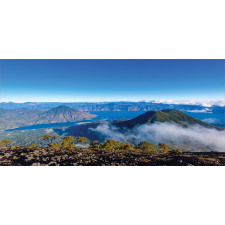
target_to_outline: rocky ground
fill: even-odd
[[[152,153],[137,151],[121,151],[115,150],[111,151],[107,150],[78,149],[70,150],[56,150],[44,148],[29,149],[27,148],[18,148],[12,150],[8,148],[0,148],[0,165],[3,166],[221,166],[225,165],[225,153],[213,152],[199,152],[193,153],[189,152],[183,153],[163,153],[155,152],[157,153]]]

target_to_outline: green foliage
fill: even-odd
[[[101,144],[99,147],[100,149],[109,150],[118,149],[120,147],[121,143],[120,141],[110,140],[112,139],[108,140],[107,140],[102,143]]]
[[[59,138],[59,136],[51,135],[44,134],[42,137],[42,140],[47,141],[48,145],[50,146],[52,144],[54,143],[52,142]]]
[[[74,139],[72,136],[67,136],[65,137],[64,137],[62,141],[61,140],[62,146],[63,148],[67,148],[70,149],[75,148],[75,144],[73,143]]]
[[[144,151],[148,151],[153,152],[156,150],[153,144],[150,143],[146,141],[142,142],[140,142],[136,147],[136,149],[140,149]]]
[[[31,144],[28,148],[33,149],[35,149],[37,146],[35,144]]]
[[[99,145],[98,141],[94,141],[89,144],[89,148],[96,149],[100,148],[99,147]]]
[[[61,148],[61,144],[59,143],[53,143],[55,144],[50,144],[49,147],[53,149],[58,150]]]
[[[134,148],[130,146],[132,145],[129,143],[121,143],[119,147],[117,148],[120,150],[134,150]]]
[[[80,137],[78,137],[75,139],[77,144],[81,144],[88,143],[89,142],[88,138],[79,136]]]
[[[9,146],[12,142],[12,141],[5,139],[1,141],[0,144],[2,146]]]
[[[15,150],[16,148],[16,146],[11,146],[10,148],[11,150]]]
[[[166,154],[171,148],[171,146],[166,144],[167,143],[159,143],[158,146],[160,150],[165,152]]]

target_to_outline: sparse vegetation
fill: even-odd
[[[45,134],[42,136],[42,140],[47,142],[48,146],[52,145],[55,140],[59,138],[59,136]]]
[[[82,144],[83,145],[88,143],[89,142],[88,138],[79,136],[80,137],[78,137],[75,139],[77,144]]]
[[[53,143],[55,144],[51,144],[49,147],[53,149],[58,150],[61,148],[61,144],[59,143]]]
[[[2,146],[9,146],[12,142],[12,141],[5,139],[1,141],[0,144]]]
[[[146,141],[139,143],[136,147],[136,149],[140,149],[144,151],[155,152],[156,149],[155,148],[153,144]]]
[[[107,150],[111,150],[118,149],[120,147],[121,143],[120,141],[110,140],[112,139],[108,140],[107,140],[102,143],[99,147],[101,149]]]
[[[171,151],[171,146],[165,143],[159,143],[158,145],[159,149],[165,153],[167,153],[170,149]]]
[[[75,144],[72,142],[74,142],[74,138],[71,136],[67,136],[65,137],[64,137],[61,143],[62,143],[62,147],[65,149],[71,149],[75,148]]]
[[[106,140],[99,145],[98,141],[94,141],[90,143],[88,148],[82,148],[76,147],[76,151],[67,151],[70,150],[75,149],[75,145],[74,140],[77,143],[87,143],[88,139],[85,137],[79,137],[75,138],[71,136],[64,137],[60,144],[55,142],[58,138],[52,135],[45,135],[44,138],[48,143],[48,147],[38,147],[34,144],[32,144],[28,147],[22,147],[16,146],[6,147],[12,142],[6,139],[1,141],[1,150],[0,165],[76,165],[143,165],[149,166],[164,165],[225,165],[225,153],[190,153],[184,152],[178,148],[171,150],[171,146],[165,143],[159,143],[158,147],[160,151],[156,151],[155,146],[151,143],[144,141],[133,147],[133,144],[112,140]],[[169,150],[170,154],[167,154]]]
[[[89,147],[89,148],[94,149],[98,149],[99,147],[99,142],[97,141],[92,141],[94,142],[90,142]]]

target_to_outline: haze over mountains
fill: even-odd
[[[4,102],[0,103],[0,108],[11,109],[25,108],[34,109],[51,109],[57,107],[61,105],[68,106],[75,109],[79,109],[81,111],[149,111],[153,110],[174,109],[184,111],[208,112],[219,113],[225,113],[225,108],[222,103],[213,105],[214,104],[194,104],[196,103],[190,104],[187,103],[182,105],[182,101],[180,104],[164,103],[148,102],[144,101],[140,102],[129,102],[124,101],[122,102],[79,102],[70,103],[54,102],[33,102],[19,103],[15,103],[11,102],[5,103]]]
[[[70,135],[75,137],[82,136],[89,138],[90,141],[97,140],[101,142],[107,139],[111,139],[124,141],[128,141],[132,143],[136,143],[147,140],[154,143],[165,141],[169,143],[180,144],[188,143],[194,146],[198,146],[198,149],[209,149],[218,149],[220,152],[223,146],[224,129],[216,127],[190,116],[178,110],[171,109],[155,110],[148,111],[131,119],[118,119],[110,119],[102,120],[97,118],[92,120],[96,115],[91,114],[74,109],[67,106],[59,106],[49,110],[39,109],[1,109],[0,114],[1,138],[10,138],[17,145],[25,145],[33,143],[38,144],[42,143],[41,140],[41,136],[45,133],[50,133],[62,137],[65,135]],[[36,126],[31,126],[30,130],[4,131],[4,126],[8,128],[11,126],[18,127],[31,125],[35,125],[44,124],[44,128],[32,128]],[[75,122],[77,121],[82,121],[82,124],[63,124],[67,122]],[[51,126],[52,122],[56,125]],[[109,114],[109,112],[105,112],[105,114]],[[114,114],[118,114],[118,112],[114,112]],[[85,120],[89,120],[87,124]],[[208,140],[204,140],[206,136]]]
[[[156,111],[160,111],[166,109],[172,109],[181,111],[185,112],[202,113],[219,113],[221,116],[224,115],[225,110],[225,106],[213,105],[209,105],[205,106],[205,104],[200,105],[190,104],[174,104],[162,103],[148,102],[142,101],[144,102],[94,102],[96,103],[86,102],[65,103],[55,102],[38,102],[16,103],[11,102],[5,103],[0,103],[0,130],[15,128],[25,126],[36,124],[56,123],[69,122],[73,122],[83,120],[88,120],[94,118],[93,113],[98,112],[132,112]],[[215,122],[214,125],[223,126]],[[84,113],[89,111],[93,114],[86,113]]]
[[[16,128],[22,126],[26,126],[36,124],[55,123],[70,122],[74,122],[84,120],[89,120],[97,116],[95,115],[73,109],[67,106],[59,106],[50,110],[32,109],[4,109],[0,108],[0,130],[3,130],[12,128]]]

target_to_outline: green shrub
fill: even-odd
[[[158,145],[159,149],[165,153],[167,153],[171,148],[171,146],[166,144],[167,143],[159,143]]]
[[[53,143],[55,144],[50,144],[49,147],[53,149],[58,150],[61,148],[61,144],[59,143]]]
[[[113,140],[109,139],[111,140],[107,140],[102,143],[101,144],[99,147],[100,149],[109,150],[113,150],[119,148],[119,146],[122,144],[120,143],[122,142]]]
[[[98,141],[92,141],[94,142],[90,142],[89,147],[90,148],[94,149],[98,149],[99,148],[99,144]]]
[[[66,138],[65,136],[61,142],[62,144],[63,149],[64,148],[70,149],[75,148],[75,144],[73,143],[74,139],[72,136],[66,136]]]
[[[88,138],[84,137],[78,137],[75,139],[77,144],[84,144],[89,142]]]
[[[2,146],[9,146],[12,142],[12,141],[5,139],[1,141],[0,144]]]
[[[153,144],[146,141],[139,143],[136,147],[136,149],[140,149],[144,151],[148,151],[153,152],[156,150]]]

